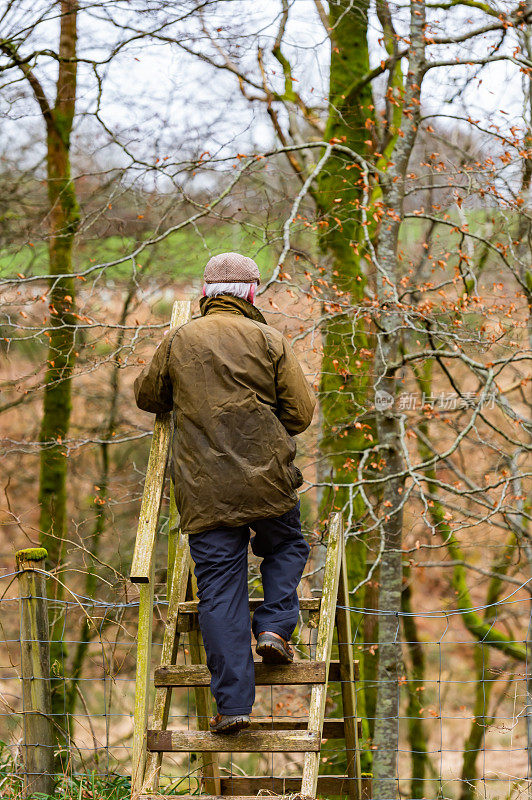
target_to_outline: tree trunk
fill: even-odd
[[[43,417],[41,427],[41,462],[39,496],[41,540],[48,551],[50,564],[53,568],[60,562],[66,522],[66,484],[67,464],[64,440],[68,434],[71,408],[71,376],[75,360],[74,282],[69,275],[72,271],[72,252],[79,219],[79,210],[70,172],[70,139],[75,108],[76,78],[76,60],[71,63],[61,62],[57,86],[57,100],[47,124],[47,184],[50,212],[49,263],[50,285],[50,316],[51,326],[45,383]],[[74,0],[64,0],[61,4],[61,24],[60,57],[75,60],[77,4]]]
[[[378,686],[374,746],[374,796],[376,800],[398,797],[397,773],[397,756],[399,741],[399,614],[401,606],[402,572],[402,499],[404,490],[403,459],[400,419],[393,406],[396,390],[396,377],[391,365],[397,363],[400,347],[400,334],[403,322],[397,289],[399,279],[397,254],[399,230],[403,211],[404,185],[408,163],[417,132],[419,118],[421,86],[424,66],[424,46],[425,6],[423,0],[410,4],[410,41],[409,62],[402,118],[402,136],[397,139],[391,155],[392,166],[383,178],[383,196],[385,208],[391,215],[381,227],[378,239],[377,288],[379,311],[377,320],[378,338],[375,361],[375,378],[377,434],[383,464],[381,476],[385,479],[380,521],[381,549],[379,608],[379,651]]]
[[[423,647],[419,637],[415,618],[412,612],[411,597],[412,593],[409,579],[403,586],[402,596],[403,626],[405,642],[410,655],[411,665],[411,676],[407,683],[408,701],[407,715],[412,768],[410,796],[413,800],[421,800],[424,796],[424,785],[425,769],[428,759],[427,737],[420,714],[423,705],[422,701],[424,688],[425,662]],[[409,578],[409,570],[405,577]]]
[[[399,425],[393,413],[379,414],[377,428],[380,446],[386,462],[383,468],[390,475],[383,492],[384,519],[381,523],[382,549],[380,572],[379,615],[379,656],[377,701],[374,744],[374,797],[378,800],[398,797],[396,772],[399,737],[399,672],[401,659],[399,641],[399,614],[401,606],[402,571],[401,543],[402,539],[402,518],[401,497],[404,486],[404,477],[395,478],[391,476],[401,472],[402,464]],[[381,348],[384,358],[392,360],[394,353],[393,336],[387,343],[382,342]],[[393,381],[385,380],[386,391],[393,390]]]
[[[323,469],[328,481],[341,487],[323,491],[320,506],[320,519],[325,519],[333,509],[343,509],[348,523],[347,559],[350,587],[358,585],[366,576],[366,545],[359,526],[365,511],[361,498],[353,495],[351,486],[361,452],[372,443],[368,436],[371,426],[355,428],[355,421],[366,409],[369,380],[369,365],[359,353],[367,346],[365,323],[355,319],[351,308],[343,314],[338,302],[353,306],[361,301],[364,289],[362,233],[359,205],[362,198],[359,167],[355,168],[349,156],[336,153],[329,160],[319,176],[315,197],[321,217],[320,247],[329,257],[330,267],[327,274],[328,294],[334,308],[322,330],[323,348],[320,389],[321,427],[320,449],[328,467]],[[369,69],[367,37],[368,0],[352,9],[350,0],[342,0],[329,6],[329,24],[331,40],[329,114],[324,139],[340,141],[358,153],[364,153],[367,147],[364,141],[367,137],[366,120],[372,117],[372,94],[369,82],[361,89],[352,88]],[[361,613],[352,615],[362,687],[364,685],[363,617]],[[363,720],[363,739],[368,740],[369,732],[365,711],[364,691],[359,691],[359,712]],[[352,606],[364,608],[364,588],[351,598]],[[371,769],[369,750],[364,747],[363,770]]]
[[[66,525],[67,503],[66,483],[67,473],[67,454],[65,442],[69,430],[71,409],[71,377],[75,361],[75,348],[74,283],[70,275],[72,271],[72,252],[79,219],[79,210],[70,170],[70,141],[75,109],[77,65],[76,61],[77,15],[78,6],[76,0],[62,0],[61,5],[60,56],[56,103],[45,116],[47,131],[47,184],[49,204],[50,234],[49,238],[50,312],[51,325],[45,382],[43,413],[40,433],[41,453],[39,495],[41,543],[48,550],[50,568],[55,569],[61,562]],[[62,619],[55,613],[51,636],[51,650],[52,672],[58,676],[52,683],[52,711],[58,723],[65,712],[65,689],[63,673],[66,651],[62,641]],[[61,597],[60,585],[50,581],[50,593],[56,597]]]

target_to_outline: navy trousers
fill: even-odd
[[[254,554],[263,559],[260,566],[264,596],[264,601],[254,614],[252,627],[255,638],[263,631],[271,631],[286,639],[290,638],[297,624],[299,609],[297,590],[309,553],[309,548],[301,532],[299,502],[294,508],[279,517],[259,520],[236,528],[221,527],[194,534],[189,537],[190,549],[195,565],[199,602],[198,613],[211,679],[211,689],[216,701],[218,712],[225,715],[250,714],[255,697],[255,688],[248,592],[248,545],[252,528],[251,548]]]

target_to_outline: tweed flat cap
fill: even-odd
[[[229,252],[213,256],[208,262],[205,268],[204,275],[204,282],[208,284],[215,283],[260,283],[260,275],[258,267],[254,260],[235,252]]]

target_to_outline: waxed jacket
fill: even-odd
[[[293,463],[296,447],[293,436],[309,427],[315,405],[315,397],[289,344],[281,333],[267,324],[258,310],[247,301],[226,295],[200,300],[202,317],[186,323],[165,336],[151,360],[134,382],[138,408],[155,413],[173,411],[174,426],[171,469],[183,531],[190,534],[221,526],[234,527],[259,519],[281,515],[295,505],[302,476]]]

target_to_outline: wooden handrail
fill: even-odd
[[[130,580],[134,583],[149,583],[158,522],[163,492],[167,459],[172,433],[172,414],[170,413],[158,414],[155,421],[143,493],[130,576]],[[191,301],[176,301],[173,306],[170,327],[174,328],[189,321],[191,316]]]

